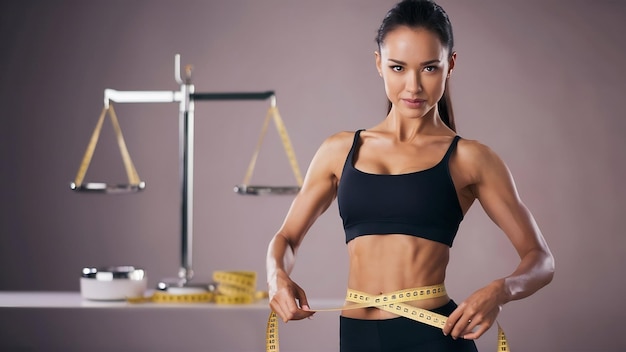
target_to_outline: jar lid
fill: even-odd
[[[97,268],[89,267],[83,268],[81,277],[85,278],[94,279],[100,281],[111,281],[115,279],[142,280],[146,277],[144,269],[135,268],[134,266],[111,266],[107,267]]]

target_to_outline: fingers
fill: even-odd
[[[305,293],[303,289],[298,286],[297,286],[296,290],[297,290],[297,297],[300,306],[303,310],[308,311],[310,310],[310,307],[308,303],[308,300]]]
[[[460,338],[469,339],[476,339],[484,334],[491,326],[495,320],[495,315],[492,320],[491,316],[486,317],[476,312],[473,312],[469,309],[467,307],[465,303],[461,303],[453,313],[449,316],[443,329],[442,328],[444,335],[449,335],[454,339]]]
[[[279,290],[270,302],[270,306],[275,313],[280,317],[283,322],[287,322],[290,320],[300,320],[312,316],[315,312],[311,311],[304,291],[296,285],[293,294],[290,294],[289,290]]]
[[[309,317],[316,312],[310,311],[308,307],[304,307],[300,308],[296,303],[296,299],[288,299],[286,300],[281,300],[281,301],[271,305],[272,308],[281,319],[283,322],[287,322],[290,320],[300,320]]]
[[[464,339],[467,339],[472,340],[476,339],[483,335],[489,328],[492,324],[481,324],[483,325],[478,325],[474,328],[469,331],[465,332],[460,336]]]
[[[283,310],[279,302],[274,298],[270,301],[270,306],[272,311],[274,311],[279,318],[284,321],[287,316],[287,315]]]
[[[296,285],[297,294],[297,298],[299,306],[294,318],[291,320],[298,320],[310,317],[316,312],[311,311],[308,302],[306,295],[303,289]]]
[[[449,316],[444,327],[443,328],[443,334],[447,336],[451,334],[456,326],[458,321],[462,317],[465,304],[463,301]],[[468,318],[467,317],[466,321],[470,319]]]
[[[472,319],[468,319],[466,315],[464,315],[456,321],[453,325],[449,326],[448,327],[449,321],[446,323],[446,327],[450,330],[449,335],[454,339],[460,338],[469,339],[475,339],[481,336],[492,324],[487,321],[482,319],[476,318]]]
[[[288,308],[287,306],[281,304],[278,309],[273,309],[279,317],[286,323],[290,320],[301,320],[312,316],[316,312],[306,309],[298,308],[294,303],[293,307],[290,303]],[[296,301],[291,301],[294,302]]]

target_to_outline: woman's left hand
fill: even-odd
[[[455,310],[448,318],[443,330],[444,335],[450,335],[455,339],[460,337],[466,339],[477,339],[491,327],[500,311],[503,304],[507,301],[505,295],[502,281],[493,281],[493,283],[475,292],[459,305]]]

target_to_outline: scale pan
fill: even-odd
[[[241,195],[294,195],[298,193],[301,187],[295,186],[275,186],[253,185],[246,185],[242,184],[234,187],[235,192]]]
[[[73,181],[70,185],[70,188],[76,192],[91,193],[116,194],[134,193],[143,190],[145,187],[145,183],[143,181],[136,185],[130,184],[110,184],[99,182],[91,182],[82,184],[78,187]]]

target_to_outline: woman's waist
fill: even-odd
[[[354,287],[361,282],[368,283],[375,282],[385,286],[380,288],[390,291],[411,287],[423,286],[443,282],[449,259],[449,248],[433,242],[404,235],[374,235],[354,240],[348,247],[349,259],[349,287]]]
[[[412,289],[437,285],[443,285],[446,274],[446,264],[436,265],[417,263],[410,261],[400,261],[396,260],[378,263],[360,263],[355,265],[351,261],[347,285],[349,289],[374,294],[389,293],[408,289]]]
[[[417,285],[385,290],[373,290],[369,287],[358,287],[350,286],[347,291],[345,306],[348,308],[342,311],[342,316],[360,319],[386,319],[398,317],[397,315],[379,308],[383,305],[391,306],[406,305],[423,309],[430,310],[439,308],[451,302],[443,283],[431,284]]]

